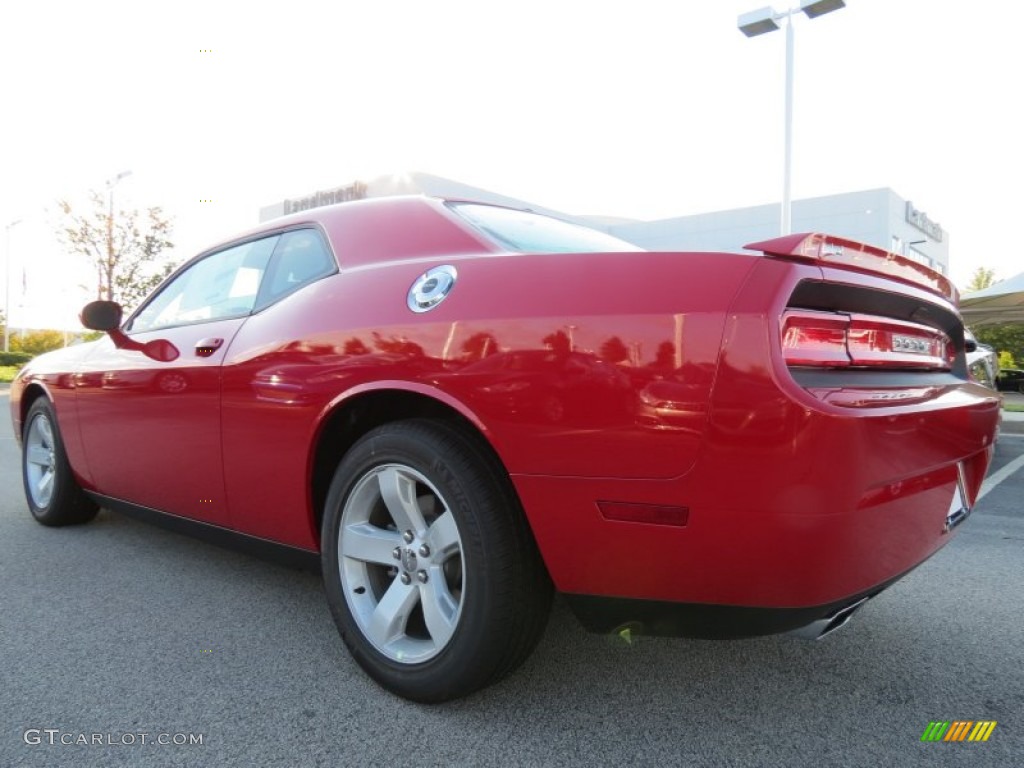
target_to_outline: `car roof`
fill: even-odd
[[[204,254],[247,240],[274,233],[309,226],[317,227],[326,233],[343,270],[384,262],[413,260],[504,251],[447,208],[445,200],[420,195],[377,198],[345,202],[306,210],[271,220],[205,250]]]

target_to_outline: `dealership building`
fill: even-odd
[[[571,215],[459,182],[423,173],[407,173],[381,177],[367,182],[357,181],[342,186],[288,199],[260,209],[260,221],[315,207],[358,199],[413,194],[477,201],[536,211],[604,231],[649,250],[738,251],[745,244],[775,237],[779,234],[780,214],[778,203],[647,221],[611,217]],[[792,228],[794,232],[822,232],[858,241],[900,254],[945,274],[949,271],[949,235],[932,218],[888,187],[792,201]]]

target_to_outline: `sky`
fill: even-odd
[[[11,0],[0,5],[0,223],[21,222],[0,235],[10,281],[11,327],[71,327],[93,284],[88,266],[64,253],[53,237],[57,199],[80,200],[122,171],[132,172],[115,186],[117,208],[159,206],[175,221],[173,258],[181,260],[256,223],[260,207],[314,191],[406,171],[427,172],[569,213],[654,219],[778,201],[781,196],[785,35],[779,32],[748,39],[736,29],[737,17],[766,0],[393,0],[183,1]],[[1024,2],[996,0],[974,7],[949,0],[848,0],[846,8],[814,20],[796,15],[793,197],[799,198],[889,186],[944,227],[950,239],[951,276],[962,288],[980,265],[1006,279],[1024,270],[1024,258],[1006,232],[1021,216],[1023,163],[1020,82],[1024,73]]]

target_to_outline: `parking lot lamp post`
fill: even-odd
[[[3,351],[9,352],[10,307],[11,254],[11,239],[10,230],[23,220],[19,219],[10,222],[5,226],[6,234],[5,283],[4,324]]]
[[[845,0],[801,0],[800,5],[781,12],[771,7],[766,7],[740,15],[737,22],[738,28],[748,37],[758,36],[779,29],[779,21],[784,18],[786,22],[785,106],[784,129],[784,157],[783,188],[781,209],[781,235],[791,234],[791,187],[792,141],[793,85],[794,35],[791,17],[798,12],[802,12],[811,19],[845,7]]]
[[[129,169],[119,173],[113,178],[106,182],[108,193],[107,243],[107,253],[108,265],[113,263],[114,259],[113,225],[114,209],[114,188],[118,182],[132,173]],[[111,294],[113,287],[107,286],[107,296],[98,296],[98,298],[110,300],[113,298]],[[100,293],[102,290],[102,286],[100,286]]]

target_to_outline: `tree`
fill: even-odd
[[[656,351],[655,366],[659,368],[671,368],[675,367],[675,345],[670,341],[664,341],[659,344]]]
[[[629,361],[629,349],[621,339],[617,336],[612,336],[604,341],[600,347],[599,354],[602,359],[610,363],[617,363]]]
[[[998,353],[1008,353],[1016,361],[1024,360],[1024,324],[1006,324],[997,326],[986,326],[973,330],[979,342],[989,345]]]
[[[989,287],[995,283],[995,270],[979,266],[972,275],[972,279],[965,289],[965,293],[971,293],[979,291]]]
[[[567,356],[572,350],[572,342],[569,336],[563,330],[559,330],[543,337],[542,342],[545,346],[553,351],[560,356]]]
[[[173,264],[167,262],[162,252],[174,246],[169,239],[173,225],[164,217],[160,207],[115,211],[99,192],[91,191],[88,205],[81,212],[67,200],[58,201],[58,205],[63,217],[58,230],[58,238],[69,251],[85,258],[91,263],[97,277],[96,298],[117,301],[129,309],[135,306],[173,270]]]
[[[499,344],[492,334],[486,331],[474,333],[462,343],[461,348],[464,360],[468,362],[481,360],[486,357],[500,352]]]
[[[348,355],[363,355],[370,354],[371,350],[358,337],[352,337],[345,341],[343,349],[343,354]]]
[[[383,337],[379,332],[375,331],[372,334],[374,346],[380,351],[385,353],[402,355],[414,357],[425,357],[425,351],[420,345],[410,341],[406,338],[393,335],[387,338]]]

